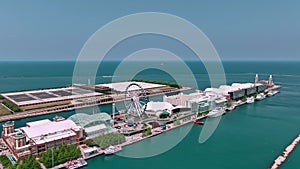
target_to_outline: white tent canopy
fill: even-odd
[[[158,111],[169,110],[169,111],[173,109],[175,107],[171,106],[173,105],[167,102],[155,102],[151,101],[147,103],[146,111],[151,111],[156,112]]]

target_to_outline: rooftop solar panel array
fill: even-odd
[[[59,90],[55,91],[52,91],[50,92],[60,96],[71,96],[72,94],[72,93],[65,90]]]
[[[19,106],[36,104],[52,102],[64,100],[68,100],[83,97],[93,96],[97,95],[101,95],[101,93],[96,93],[93,91],[88,90],[79,88],[71,87],[67,88],[55,89],[42,90],[38,91],[27,91],[15,93],[7,93],[1,94],[5,97]]]
[[[9,98],[12,98],[10,99],[17,101],[15,102],[20,102],[27,101],[36,100],[36,99],[32,97],[27,95],[28,94],[19,94],[15,95],[10,95]]]
[[[92,93],[93,92],[89,90],[77,89],[73,89],[74,94],[75,93],[82,94]]]
[[[41,99],[45,99],[52,98],[58,97],[57,96],[49,94],[50,93],[43,92],[39,92],[37,93],[29,93],[32,95]]]

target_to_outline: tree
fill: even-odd
[[[93,142],[99,146],[99,147],[104,148],[109,147],[111,145],[115,145],[120,144],[126,141],[125,136],[119,133],[107,133],[109,134],[101,135],[93,139]]]
[[[147,136],[152,134],[151,128],[147,128],[147,129],[143,131],[142,136]]]
[[[72,158],[76,158],[80,156],[81,154],[80,149],[75,145],[63,145],[53,149],[54,163],[54,165],[57,165],[65,162],[67,159]],[[40,161],[48,168],[52,167],[52,151],[53,150],[49,149],[45,152],[40,153],[39,158]]]
[[[0,161],[5,168],[9,168],[9,167],[13,168],[12,164],[9,159],[8,159],[6,155],[1,155],[0,157]]]
[[[28,157],[23,159],[17,166],[17,169],[41,169],[41,167],[37,160],[36,160],[34,156],[32,156],[32,155]]]
[[[232,105],[232,101],[230,99],[226,104],[227,107],[231,107]]]

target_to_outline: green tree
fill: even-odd
[[[99,147],[104,148],[109,147],[111,145],[115,145],[120,144],[126,141],[125,136],[119,133],[107,133],[109,134],[101,135],[93,139],[93,142],[99,146]]]
[[[41,167],[37,160],[36,160],[34,156],[32,156],[32,155],[28,157],[23,159],[17,166],[17,169],[41,169]]]
[[[1,155],[0,157],[0,161],[2,165],[6,168],[12,167],[13,169],[13,166],[9,159],[8,159],[6,155]]]
[[[65,162],[67,159],[72,158],[76,158],[80,156],[81,154],[80,149],[75,145],[63,145],[53,149],[53,152],[54,165],[57,165]],[[48,168],[52,167],[52,150],[50,149],[49,149],[45,152],[40,153],[39,158],[40,161]]]

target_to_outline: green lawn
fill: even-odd
[[[0,105],[0,116],[11,114],[10,111],[8,111],[1,103]]]

